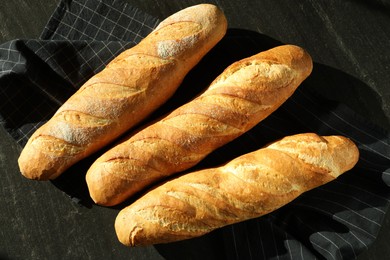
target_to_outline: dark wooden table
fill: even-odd
[[[254,31],[265,35],[280,42],[296,44],[305,48],[312,56],[315,62],[341,71],[360,83],[357,88],[333,89],[331,85],[326,88],[319,86],[318,91],[325,96],[347,104],[364,117],[385,128],[390,130],[390,1],[341,0],[319,1],[308,0],[280,1],[250,0],[230,1],[208,1],[220,6],[224,10],[229,22],[229,27]],[[117,213],[116,209],[93,206],[91,208],[81,207],[71,201],[68,196],[49,182],[33,182],[22,177],[19,173],[17,163],[20,149],[4,129],[0,127],[0,259],[158,259],[169,258],[176,253],[157,247],[127,249],[117,241],[112,224]],[[15,0],[3,2],[0,11],[0,43],[17,38],[35,38],[39,35],[59,0]],[[126,0],[131,4],[152,15],[161,19],[183,8],[203,1],[189,1]],[[358,259],[381,259],[390,258],[390,250],[388,243],[390,236],[390,216],[388,213],[377,241]],[[195,255],[196,247],[187,256]],[[171,248],[178,251],[189,248]]]

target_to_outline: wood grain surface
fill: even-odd
[[[390,2],[376,0],[322,1],[305,0],[281,1],[230,0],[232,1],[207,1],[218,5],[223,9],[228,19],[230,28],[256,32],[283,43],[296,44],[306,49],[323,72],[329,71],[330,78],[327,82],[337,81],[341,78],[345,80],[345,89],[336,89],[341,84],[321,84],[321,76],[314,71],[311,80],[317,80],[316,90],[323,95],[347,104],[364,117],[389,130],[390,126],[390,53],[388,49],[390,40]],[[34,182],[21,177],[16,163],[21,149],[0,125],[0,259],[177,259],[181,258],[194,259],[215,259],[214,248],[222,247],[213,236],[220,236],[216,232],[202,239],[194,239],[191,244],[181,244],[164,247],[126,248],[117,241],[113,224],[119,208],[105,208],[92,205],[80,205],[50,182]],[[59,0],[16,0],[2,2],[0,10],[0,43],[19,38],[35,38],[39,36],[50,15],[54,10]],[[186,0],[168,1],[146,0],[127,0],[130,4],[160,19],[181,9],[204,1]],[[357,259],[382,259],[390,254],[388,243],[390,236],[390,217],[388,213],[377,241]],[[84,180],[80,179],[80,183],[69,183],[68,185],[85,185]],[[334,77],[336,71],[346,77]]]

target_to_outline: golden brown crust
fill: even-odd
[[[103,205],[114,205],[123,201],[131,195],[157,180],[189,168],[197,163],[214,150],[246,132],[274,111],[287,99],[310,73],[312,69],[312,62],[310,56],[300,47],[289,45],[283,45],[237,62],[228,67],[219,77],[215,79],[205,92],[192,101],[180,107],[159,121],[140,131],[124,142],[105,153],[95,162],[87,173],[86,178],[91,197],[97,203]]]
[[[227,27],[226,19],[221,11],[215,5],[201,4],[183,10],[167,18],[149,35],[135,47],[125,51],[108,64],[106,68],[86,82],[80,89],[61,106],[53,118],[34,133],[20,155],[19,162],[21,172],[26,178],[46,180],[55,178],[73,164],[101,148],[138,123],[169,98],[180,84],[189,70],[197,64],[200,60],[225,34]]]
[[[131,205],[124,209],[118,214],[115,224],[118,239],[124,244],[130,246],[146,245],[171,242],[199,236],[224,226],[264,215],[290,202],[302,193],[331,181],[355,165],[359,156],[358,150],[354,143],[345,137],[337,136],[321,137],[315,134],[309,133],[290,136],[254,152],[241,156],[218,168],[207,169],[186,174],[163,184],[147,193]]]

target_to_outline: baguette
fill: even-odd
[[[278,108],[295,90],[310,73],[312,69],[312,61],[310,57],[302,48],[291,45],[284,45],[269,50],[237,62],[228,67],[220,76],[215,79],[204,93],[188,103],[180,107],[160,120],[138,132],[126,140],[105,153],[93,163],[86,175],[86,179],[91,198],[98,204],[108,206],[116,205],[153,183],[175,173],[188,169],[199,162],[212,151],[234,139],[246,132]]]
[[[227,29],[227,22],[223,13],[216,6],[208,4],[201,4],[181,10],[161,22],[156,29],[137,45],[123,52],[110,62],[107,67],[87,81],[81,88],[62,105],[52,118],[32,135],[22,152],[18,160],[21,173],[27,178],[43,180],[53,179],[57,177],[72,165],[102,148],[145,118],[153,111],[171,97],[187,73],[200,61],[202,57],[222,39]]]
[[[310,133],[287,137],[264,148],[241,156],[218,168],[207,169],[189,173],[165,183],[147,193],[132,204],[119,212],[115,222],[116,233],[120,242],[128,246],[141,246],[172,242],[200,236],[218,228],[235,223],[262,216],[279,208],[295,199],[302,193],[331,181],[350,169],[356,164],[359,156],[359,151],[352,141],[344,137],[338,136],[321,137],[315,134]]]

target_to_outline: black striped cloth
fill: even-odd
[[[310,132],[326,135],[340,134],[350,138],[358,144],[361,157],[356,167],[333,182],[308,192],[289,204],[266,216],[222,228],[202,237],[166,245],[155,246],[162,256],[174,259],[198,258],[247,259],[353,259],[375,241],[389,207],[390,191],[390,158],[389,133],[367,122],[345,105],[321,97],[311,90],[314,84],[335,84],[331,77],[341,77],[338,71],[315,63],[313,74],[301,85],[293,96],[274,113],[246,134],[211,154],[197,166],[198,168],[218,165],[244,153],[258,149],[265,144],[287,135]],[[119,0],[75,0],[61,2],[51,18],[39,39],[17,39],[0,45],[0,123],[22,147],[30,135],[56,111],[61,104],[90,77],[99,71],[120,52],[136,44],[158,24],[158,20]],[[235,61],[282,43],[263,35],[243,30],[230,29],[225,37],[189,74],[175,95],[151,117],[156,117],[186,102],[199,93],[226,67]],[[77,200],[81,201],[89,199],[81,195]]]

